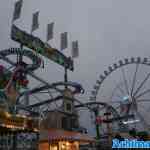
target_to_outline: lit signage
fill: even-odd
[[[67,68],[68,70],[69,68],[72,72],[74,68],[73,67],[73,61],[72,59],[67,57],[57,50],[57,49],[49,47],[42,41],[39,38],[29,34],[24,31],[20,30],[19,28],[14,25],[12,25],[11,34],[11,39],[18,42],[27,47],[33,50],[50,59],[60,65]]]

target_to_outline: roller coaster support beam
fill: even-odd
[[[100,134],[99,127],[98,123],[97,125],[95,121],[96,133],[96,138],[99,139],[100,139]],[[95,108],[93,111],[96,119],[96,116],[97,118],[99,114],[98,113],[98,108]]]

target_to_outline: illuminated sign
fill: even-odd
[[[62,66],[68,68],[66,69],[70,69],[72,72],[74,68],[73,67],[73,61],[72,59],[67,57],[57,50],[58,49],[48,47],[44,42],[39,39],[39,38],[29,34],[24,31],[20,30],[19,28],[14,25],[12,25],[11,34],[11,39],[18,42],[27,47],[35,51],[48,58]]]

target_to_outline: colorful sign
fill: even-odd
[[[58,49],[47,47],[45,43],[39,39],[39,38],[29,34],[24,31],[20,30],[19,28],[14,25],[12,25],[11,35],[11,39],[18,42],[27,47],[35,51],[48,58],[62,66],[67,68],[68,69],[72,71],[74,70],[73,65],[73,61],[72,59],[67,57],[57,50]]]

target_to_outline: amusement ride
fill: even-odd
[[[108,69],[104,71],[104,73],[100,75],[98,80],[96,82],[91,93],[90,101],[93,102],[104,102],[109,105],[110,105],[115,109],[116,113],[116,114],[112,113],[112,110],[106,110],[110,112],[109,117],[121,117],[121,119],[119,120],[124,127],[119,125],[118,123],[118,119],[112,122],[111,123],[111,129],[115,132],[127,132],[133,128],[140,131],[145,131],[149,132],[149,118],[148,114],[149,110],[149,92],[150,94],[149,85],[149,81],[150,74],[148,70],[149,70],[150,62],[149,58],[143,58],[139,57],[135,58],[134,57],[130,58],[125,58],[124,60],[120,60],[112,65],[108,67]],[[108,133],[108,126],[102,122],[104,115],[106,111],[104,108],[100,109],[97,106],[97,112],[96,116],[98,116],[101,120],[101,121],[97,126],[98,130],[99,129],[101,134],[104,134]],[[118,114],[118,116],[115,115]]]
[[[49,108],[53,102],[57,106],[56,102],[60,101],[64,98],[70,99],[76,101],[80,104],[82,103],[78,100],[66,96],[64,90],[69,89],[73,95],[85,92],[81,85],[75,82],[68,81],[67,73],[67,69],[73,71],[73,62],[69,56],[69,58],[64,55],[56,49],[52,48],[47,44],[41,41],[40,39],[21,30],[14,25],[12,25],[11,39],[20,43],[20,48],[11,48],[0,50],[0,113],[0,145],[4,150],[6,147],[12,148],[16,148],[20,147],[25,148],[30,148],[37,149],[40,126],[41,120],[45,118],[47,112],[55,108]],[[40,55],[43,55],[62,66],[65,68],[64,81],[49,83],[36,75],[34,72],[38,69],[43,68],[43,61]],[[32,85],[31,78],[34,78],[36,83],[41,83],[34,87],[29,85]],[[24,49],[23,46],[29,47],[29,49]],[[22,141],[18,143],[17,141]]]

